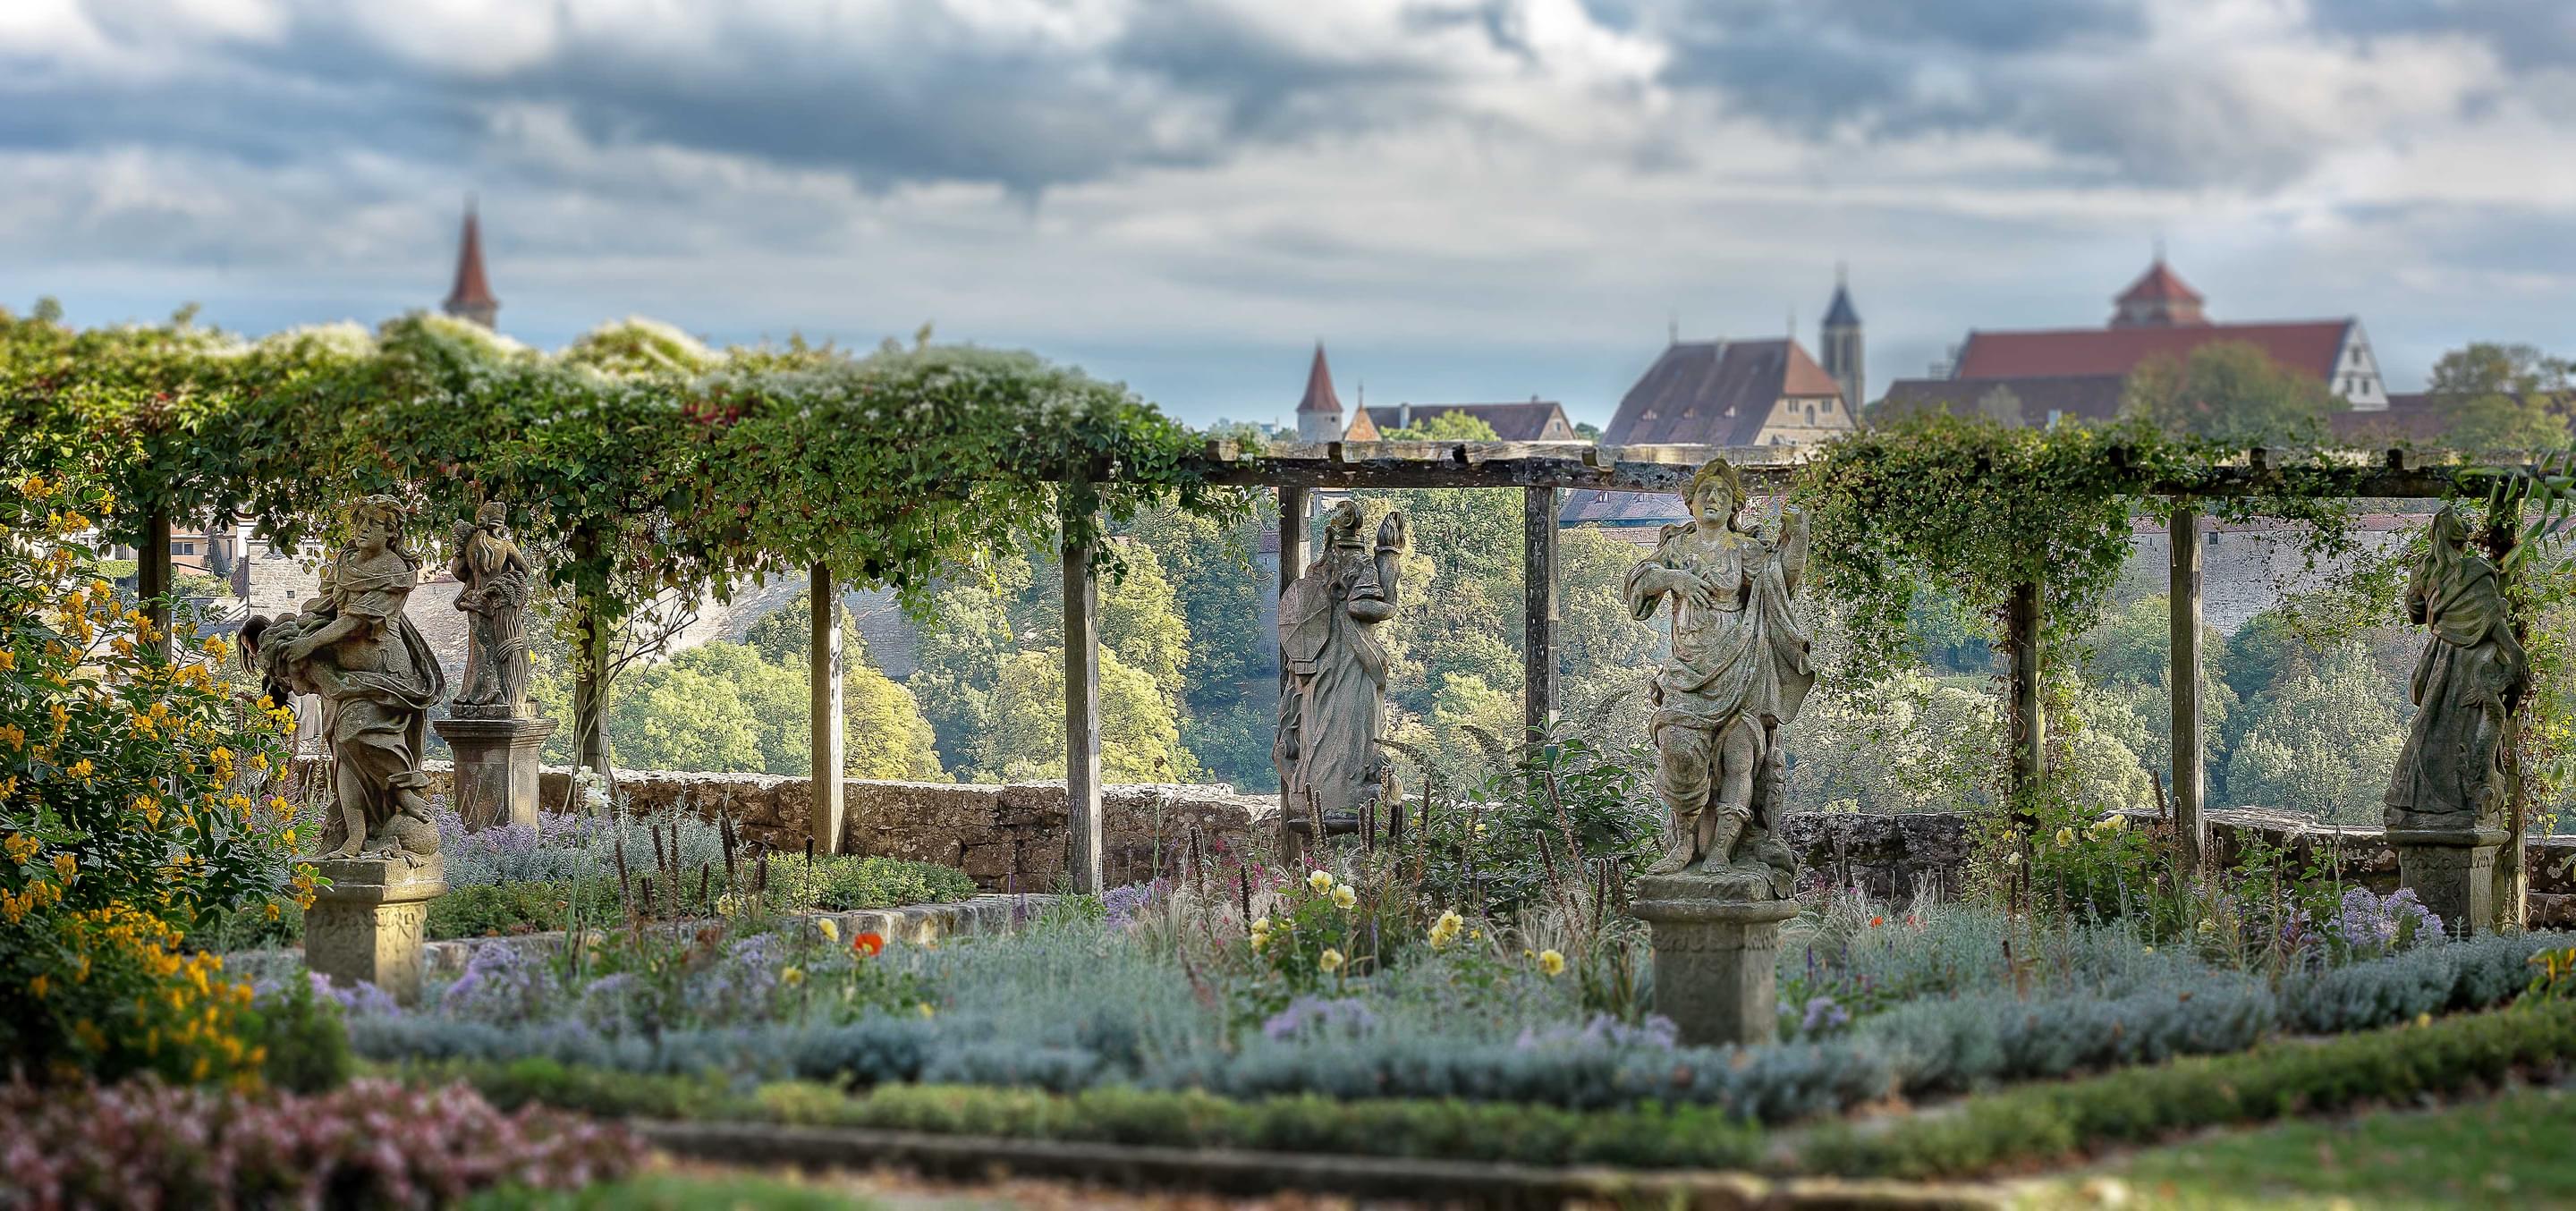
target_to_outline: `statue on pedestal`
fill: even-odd
[[[1674,842],[1650,875],[1698,874],[1722,882],[1738,899],[1787,899],[1796,867],[1795,856],[1773,833],[1782,784],[1777,730],[1795,717],[1813,683],[1808,640],[1792,614],[1791,599],[1803,573],[1809,535],[1803,514],[1785,510],[1776,540],[1766,541],[1740,516],[1745,503],[1740,476],[1721,458],[1698,470],[1687,489],[1691,522],[1666,528],[1653,552],[1628,572],[1622,592],[1636,619],[1648,619],[1669,598],[1673,608],[1671,656],[1652,678],[1650,736],[1660,756],[1654,785],[1669,811]]]
[[[1409,539],[1403,515],[1390,512],[1378,527],[1373,551],[1360,535],[1361,518],[1356,504],[1344,501],[1329,516],[1323,550],[1281,596],[1279,618],[1283,662],[1281,703],[1274,750],[1291,824],[1314,817],[1354,819],[1360,808],[1378,798],[1388,764],[1379,742],[1385,716],[1387,653],[1373,632],[1394,616],[1398,605],[1399,562]]]
[[[425,640],[404,615],[404,607],[419,578],[420,563],[401,544],[402,507],[389,496],[362,499],[352,510],[350,543],[325,568],[322,597],[307,603],[306,611],[269,624],[258,639],[264,674],[297,690],[321,696],[325,710],[324,734],[332,752],[337,813],[325,831],[326,858],[354,858],[371,851],[415,859],[438,853],[438,834],[429,814],[429,777],[420,768],[429,710],[445,692],[444,674]]]
[[[454,607],[470,616],[463,683],[451,705],[451,716],[510,719],[528,714],[529,651],[523,616],[532,589],[531,568],[508,532],[504,504],[487,500],[472,522],[457,522],[454,528],[455,552],[450,569],[461,585]]]
[[[2411,680],[2410,697],[2417,707],[2384,797],[2385,837],[2399,857],[2400,882],[2454,930],[2463,934],[2482,932],[2503,921],[2518,921],[2519,880],[2499,877],[2498,854],[2505,844],[2521,845],[2504,818],[2511,789],[2507,766],[2512,716],[2529,687],[2529,658],[2513,634],[2499,568],[2470,546],[2467,527],[2454,509],[2445,506],[2432,520],[2427,551],[2416,564],[2405,599],[2409,621],[2427,626],[2431,634]]]

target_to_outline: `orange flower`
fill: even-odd
[[[864,957],[874,957],[884,949],[885,941],[883,935],[873,932],[864,932],[855,936],[851,945],[855,954]]]
[[[1873,916],[1870,921],[1870,926],[1874,928],[1884,925],[1884,916]]]

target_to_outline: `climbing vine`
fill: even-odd
[[[2000,621],[2018,585],[2040,588],[2043,652],[2089,628],[2130,555],[2137,525],[2170,519],[2178,490],[2204,480],[2213,468],[2245,455],[2198,439],[2175,437],[2140,422],[2029,428],[1943,414],[1920,417],[1838,438],[1802,468],[1793,495],[1814,523],[1813,568],[1821,590],[1849,610],[1854,675],[1868,681],[1912,663],[1915,653],[1907,616],[1918,595],[1939,585],[1981,616]],[[2195,498],[2189,504],[2221,522],[2270,517],[2288,521],[2310,563],[2351,554],[2353,502],[2334,494],[2354,469],[2295,465],[2264,470],[2252,494]]]

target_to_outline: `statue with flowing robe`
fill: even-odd
[[[402,507],[389,496],[362,499],[351,511],[352,538],[325,569],[323,594],[306,611],[269,625],[261,641],[264,670],[302,692],[318,694],[326,704],[324,730],[333,758],[337,813],[325,832],[326,857],[349,858],[373,851],[424,857],[438,853],[438,834],[429,813],[429,776],[420,769],[430,708],[445,694],[444,674],[428,643],[403,613],[422,566],[401,543]]]
[[[1742,518],[1745,496],[1737,472],[1721,458],[1699,469],[1688,486],[1689,523],[1665,527],[1656,548],[1627,573],[1621,591],[1635,618],[1646,621],[1669,599],[1672,619],[1670,656],[1652,676],[1650,737],[1659,755],[1654,784],[1670,815],[1671,846],[1650,875],[1698,874],[1725,883],[1728,896],[1750,900],[1787,899],[1796,868],[1795,856],[1773,831],[1782,789],[1778,730],[1795,718],[1814,680],[1807,638],[1793,614],[1792,599],[1803,573],[1808,544],[1807,520],[1795,510],[1784,511],[1776,540],[1766,540]]]
[[[2445,506],[2432,521],[2427,552],[2416,562],[2405,599],[2410,622],[2425,625],[2431,633],[2411,679],[2410,697],[2417,707],[2384,798],[2386,828],[2393,830],[2464,830],[2498,828],[2508,789],[2505,762],[2510,717],[2529,687],[2529,658],[2511,630],[2499,569],[2470,545],[2467,527],[2454,509]]]
[[[506,509],[500,501],[488,501],[479,508],[474,523],[457,523],[451,571],[461,585],[454,607],[469,615],[467,652],[461,686],[451,705],[451,714],[463,717],[516,717],[528,713],[529,652],[523,613],[532,588],[530,565],[506,528]]]
[[[1281,702],[1274,751],[1291,819],[1349,817],[1379,797],[1389,764],[1380,746],[1386,711],[1387,652],[1373,632],[1394,616],[1398,605],[1398,565],[1408,541],[1406,523],[1399,513],[1389,513],[1379,526],[1373,550],[1361,537],[1357,505],[1345,501],[1329,517],[1322,551],[1281,594],[1279,618],[1283,665]]]

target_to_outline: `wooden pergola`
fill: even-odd
[[[1556,699],[1557,531],[1563,493],[1572,489],[1680,495],[1697,468],[1721,455],[1737,467],[1751,496],[1783,495],[1810,452],[1796,447],[1597,446],[1586,443],[1430,442],[1337,443],[1251,452],[1216,441],[1197,457],[1209,483],[1275,491],[1281,516],[1279,574],[1283,589],[1307,564],[1305,517],[1317,489],[1491,488],[1520,490],[1524,500],[1524,719],[1533,732],[1549,723]],[[2146,491],[2175,500],[2169,534],[2173,818],[2186,853],[2196,862],[2204,848],[2200,681],[2203,668],[2201,521],[2190,500],[2282,491],[2283,472],[2258,448],[2235,462],[2208,467]],[[1102,867],[1099,689],[1098,590],[1087,548],[1062,552],[1070,870],[1077,890],[1101,891]],[[2484,495],[2499,474],[2537,474],[2537,469],[2414,464],[2406,451],[2350,456],[2300,463],[2304,494],[2317,497],[2421,499]],[[2006,621],[2015,786],[2037,779],[2044,768],[2046,736],[2040,701],[2041,588],[2033,583],[2016,588]],[[812,770],[839,770],[843,764],[842,643],[836,609],[811,610]],[[845,823],[842,779],[812,778],[811,840],[817,853],[841,853]],[[167,538],[139,551],[138,585],[146,598],[165,594],[172,581]],[[821,604],[837,597],[834,574],[819,564],[809,571],[812,600]],[[2520,864],[2519,847],[2509,847],[2504,861]]]

